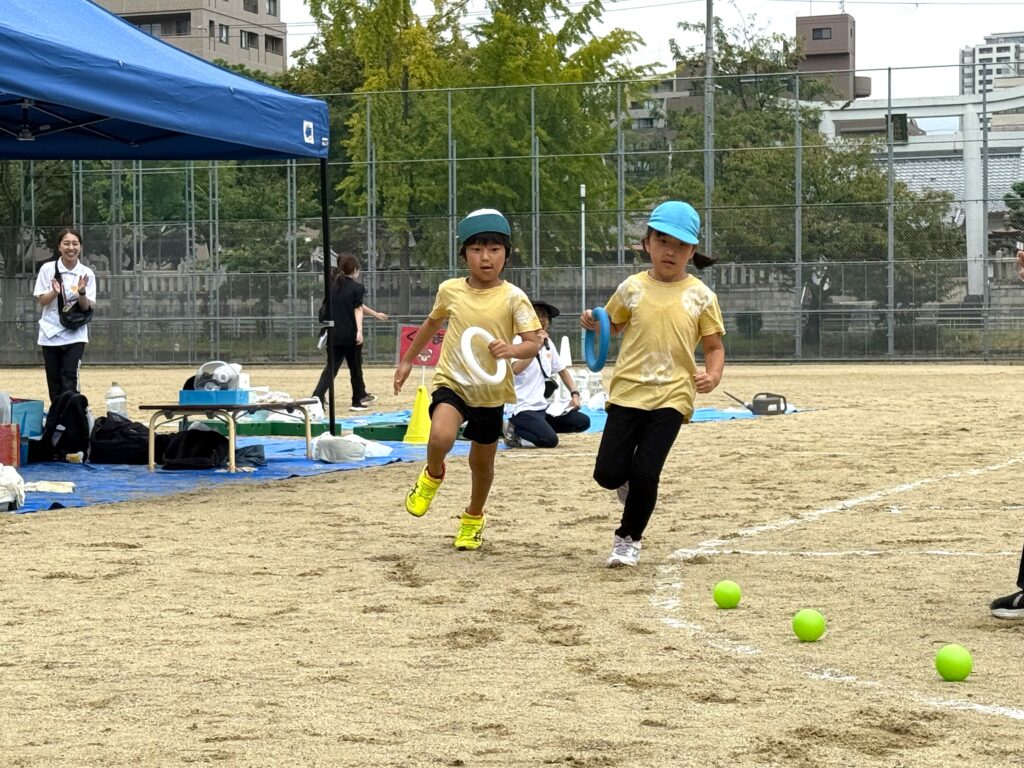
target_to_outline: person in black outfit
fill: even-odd
[[[335,271],[331,286],[332,317],[334,324],[332,341],[335,366],[326,365],[312,394],[323,402],[331,381],[337,375],[343,361],[348,364],[352,390],[351,410],[365,410],[377,398],[366,391],[362,370],[363,317],[365,288],[358,280],[360,273],[360,262],[353,255],[346,255],[341,258],[339,266]]]
[[[994,617],[1004,619],[1024,619],[1024,551],[1022,551],[1017,580],[1018,591],[997,599],[990,604],[990,611]],[[1024,281],[1024,250],[1018,250],[1017,255],[1019,277]]]

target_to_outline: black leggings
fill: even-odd
[[[349,368],[352,391],[352,405],[357,406],[361,404],[361,400],[367,395],[362,370],[362,364],[361,345],[353,344],[347,345],[334,345],[333,350],[333,370],[330,369],[330,364],[325,366],[314,392],[313,396],[318,398],[323,402],[331,382],[337,374],[343,362],[347,363]],[[337,401],[337,391],[334,397]]]
[[[49,395],[51,402],[64,392],[69,391],[80,392],[79,371],[86,345],[85,341],[70,344],[57,346],[41,346],[43,357]]]
[[[1022,551],[1021,561],[1020,562],[1017,582],[1017,586],[1024,591],[1024,551]]]
[[[607,420],[598,451],[593,479],[606,489],[616,489],[629,481],[629,491],[617,535],[623,537],[629,536],[635,541],[641,539],[655,507],[662,468],[684,421],[683,414],[672,408],[663,408],[650,411],[614,405],[607,405]]]

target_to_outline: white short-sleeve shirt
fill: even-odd
[[[40,317],[37,343],[42,346],[61,346],[81,342],[89,342],[88,324],[76,329],[68,329],[61,325],[58,313],[59,301],[55,298],[51,303],[43,307]],[[80,261],[70,271],[61,264],[60,271],[66,302],[76,302],[78,298],[78,287],[82,278],[87,276],[86,296],[93,306],[96,300],[96,281],[94,272]],[[34,294],[37,298],[50,291],[55,272],[56,259],[44,263],[40,268],[35,285]]]
[[[514,380],[517,402],[506,409],[507,416],[512,416],[524,411],[545,411],[549,404],[544,396],[545,380],[559,373],[565,368],[549,338],[546,345],[542,345],[538,355],[540,362],[536,358],[520,373],[515,376]],[[522,340],[516,336],[512,343],[517,344]]]

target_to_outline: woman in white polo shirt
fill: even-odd
[[[81,262],[82,238],[76,229],[68,227],[60,231],[57,238],[57,250],[59,257],[43,264],[37,276],[34,292],[42,311],[39,323],[38,343],[42,350],[49,394],[51,402],[64,391],[80,391],[79,370],[89,336],[88,324],[75,329],[67,329],[60,323],[58,295],[63,292],[65,304],[77,302],[79,308],[86,310],[93,306],[96,296],[95,273]]]

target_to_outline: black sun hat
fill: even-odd
[[[551,304],[542,300],[532,300],[531,304],[535,307],[540,307],[545,310],[550,320],[553,320],[560,315],[559,309]]]

